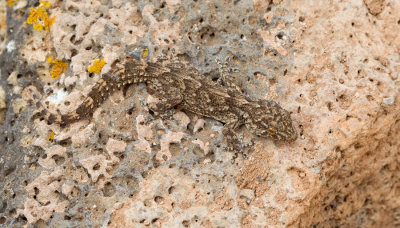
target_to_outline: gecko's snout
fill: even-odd
[[[247,128],[255,134],[262,137],[272,138],[275,141],[293,141],[297,138],[297,134],[290,117],[290,113],[281,107],[273,101],[269,100],[270,101],[259,101],[257,106],[252,108],[249,112],[249,117],[245,122]]]

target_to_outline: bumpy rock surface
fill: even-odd
[[[395,0],[316,1],[256,0],[198,1],[194,0],[136,1],[115,0],[103,1],[51,0],[48,13],[56,19],[49,30],[36,31],[26,22],[31,8],[39,7],[39,1],[18,0],[6,7],[6,1],[0,1],[0,185],[1,189],[0,226],[9,227],[145,227],[352,227],[392,227],[400,225],[400,101],[399,97],[400,77],[400,3]],[[158,119],[147,107],[153,100],[142,83],[116,92],[94,113],[93,118],[62,127],[45,123],[36,112],[36,107],[29,103],[34,94],[53,112],[67,113],[77,107],[101,74],[89,74],[88,69],[95,59],[104,59],[107,63],[101,71],[106,73],[119,58],[129,55],[147,55],[148,59],[159,55],[174,56],[190,62],[206,77],[217,79],[219,75],[215,59],[230,57],[232,66],[240,71],[233,74],[245,93],[260,99],[272,99],[291,112],[299,137],[294,143],[275,143],[268,139],[254,137],[244,127],[238,131],[246,147],[241,155],[226,151],[221,122],[179,111],[169,120]],[[68,68],[57,80],[50,77],[49,58],[66,60]]]

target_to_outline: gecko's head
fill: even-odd
[[[283,109],[278,104],[270,100],[266,101],[262,100],[251,106],[247,112],[244,117],[246,127],[253,133],[259,136],[263,137],[267,137],[271,138],[276,141],[293,141],[297,138],[297,134],[290,117],[290,113]]]

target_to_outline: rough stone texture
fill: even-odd
[[[85,1],[51,1],[49,13],[57,18],[49,31],[35,31],[26,22],[30,7],[36,7],[39,2],[22,0],[14,7],[5,7],[5,1],[0,1],[0,173],[1,200],[0,205],[0,226],[55,227],[131,227],[135,226],[174,227],[184,226],[197,227],[392,227],[400,226],[400,101],[398,96],[400,84],[400,3],[396,1],[370,0],[342,1],[243,1],[197,1],[187,0],[145,1]],[[274,99],[291,113],[300,137],[293,143],[277,143],[251,135],[244,127],[239,133],[246,147],[243,154],[225,151],[221,122],[179,111],[169,120],[160,120],[146,107],[155,100],[147,92],[144,84],[134,85],[113,94],[94,114],[92,119],[78,122],[62,128],[57,125],[47,125],[35,112],[35,107],[28,102],[34,95],[45,103],[52,112],[67,113],[78,106],[100,75],[88,74],[87,69],[95,59],[104,59],[107,63],[102,72],[107,72],[120,57],[142,54],[147,47],[150,58],[163,54],[187,60],[208,77],[218,79],[217,58],[231,57],[231,66],[240,70],[233,75],[247,94],[262,99]],[[57,79],[51,79],[47,57],[65,59],[69,65],[67,71]],[[55,140],[48,140],[53,131]]]

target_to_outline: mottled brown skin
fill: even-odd
[[[244,124],[250,132],[258,136],[267,137],[280,141],[292,141],[296,139],[297,135],[292,123],[289,112],[280,107],[277,103],[271,100],[258,100],[250,98],[244,94],[234,89],[225,87],[216,83],[204,76],[199,74],[196,69],[183,63],[179,62],[162,61],[152,62],[138,61],[128,57],[123,63],[119,63],[112,71],[104,75],[95,85],[84,101],[74,112],[67,115],[58,116],[49,112],[38,101],[37,105],[45,119],[50,123],[58,123],[64,125],[71,123],[78,120],[90,117],[96,108],[109,96],[111,92],[126,85],[134,83],[145,82],[148,88],[148,92],[160,100],[158,104],[151,108],[154,112],[161,113],[165,112],[175,107],[218,120],[226,124],[225,128],[227,133],[233,133],[235,129]]]

